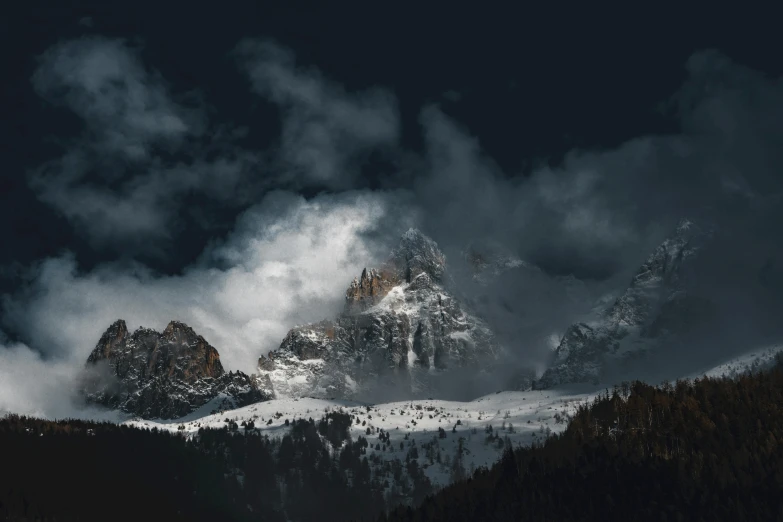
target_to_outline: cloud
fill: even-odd
[[[423,215],[425,223],[441,241],[457,244],[462,236],[491,237],[548,272],[600,280],[633,269],[684,216],[719,224],[728,224],[749,210],[773,203],[783,194],[783,178],[779,175],[783,162],[783,153],[777,145],[783,138],[783,82],[735,64],[714,51],[695,54],[687,63],[689,79],[672,101],[682,125],[680,134],[641,136],[612,149],[598,151],[572,150],[559,165],[534,168],[529,174],[504,172],[484,153],[478,139],[436,106],[425,107],[419,120],[426,142],[425,163],[415,189]]]
[[[627,265],[622,257],[633,250],[633,256],[655,242],[648,240],[644,226],[653,223],[651,219],[637,227],[631,219],[630,207],[634,204],[612,194],[615,178],[629,172],[639,172],[654,154],[654,145],[645,139],[624,145],[621,149],[598,154],[572,153],[558,168],[540,167],[527,176],[506,173],[482,151],[479,141],[434,105],[422,111],[420,121],[426,142],[425,175],[418,177],[415,189],[421,208],[433,210],[424,214],[425,225],[444,243],[455,245],[464,244],[466,238],[474,239],[488,238],[505,245],[512,252],[556,275],[575,275],[580,278],[601,278],[612,274],[618,267]]]
[[[271,44],[246,41],[235,52],[255,91],[281,108],[282,130],[278,149],[251,152],[236,145],[238,133],[225,125],[210,124],[202,107],[172,91],[162,75],[144,65],[140,50],[119,39],[85,38],[57,44],[40,56],[32,84],[38,94],[53,105],[65,107],[78,117],[83,129],[76,139],[62,143],[65,153],[30,172],[30,185],[41,201],[57,209],[96,250],[110,250],[132,257],[140,253],[165,258],[180,233],[190,227],[208,225],[209,215],[229,209],[244,209],[268,190],[311,188],[352,189],[360,179],[362,163],[374,151],[382,150],[392,155],[399,133],[399,119],[395,96],[379,88],[353,94],[321,77],[317,71],[297,67],[289,50]]]
[[[293,179],[333,188],[343,189],[356,186],[361,161],[371,150],[392,148],[397,144],[400,124],[396,98],[385,89],[376,88],[361,92],[348,93],[339,85],[324,79],[317,69],[297,66],[292,51],[271,42],[247,40],[239,45],[235,54],[250,79],[253,89],[279,107],[282,119],[279,165]]]
[[[479,138],[437,106],[424,107],[419,119],[426,146],[414,190],[423,228],[432,234],[454,259],[468,240],[486,240],[502,245],[508,253],[542,268],[541,272],[512,272],[490,287],[470,288],[466,276],[460,281],[492,324],[523,359],[534,360],[547,336],[561,334],[569,324],[590,314],[599,301],[622,290],[643,261],[684,216],[721,231],[697,268],[698,291],[720,306],[722,317],[742,318],[741,325],[732,320],[713,325],[708,342],[690,344],[695,358],[714,352],[743,349],[783,333],[771,318],[783,312],[780,265],[783,258],[783,241],[778,228],[783,219],[783,154],[779,146],[783,137],[783,82],[739,66],[716,52],[696,53],[686,65],[690,77],[670,103],[683,128],[677,134],[641,136],[608,150],[572,150],[557,166],[541,165],[526,173],[504,172],[482,148]],[[770,285],[777,285],[781,292],[770,291]]]
[[[164,142],[175,143],[189,134],[198,134],[202,129],[198,114],[175,104],[171,99],[164,81],[145,68],[132,49],[122,41],[99,38],[86,38],[62,43],[46,51],[39,59],[39,66],[32,78],[34,89],[42,96],[55,103],[63,104],[76,113],[97,136],[104,151],[118,152],[131,160],[140,160],[148,155],[153,144]]]
[[[47,259],[31,272],[32,284],[13,298],[7,297],[3,304],[5,322],[11,323],[28,343],[49,358],[63,361],[73,367],[81,366],[104,330],[117,318],[124,318],[132,329],[142,325],[160,330],[173,319],[186,322],[218,349],[226,368],[253,372],[257,357],[278,346],[291,326],[332,316],[342,308],[345,289],[365,265],[383,254],[386,246],[378,241],[389,227],[406,227],[405,218],[396,214],[404,201],[394,193],[349,193],[306,200],[292,193],[274,192],[239,218],[235,230],[225,241],[208,248],[199,262],[185,269],[181,276],[157,276],[141,265],[105,264],[86,274],[79,271],[72,255]]]
[[[61,361],[44,360],[39,353],[20,343],[9,343],[0,339],[0,416],[10,413],[48,418],[63,418],[74,417],[110,420],[118,418],[114,413],[88,408],[76,397],[76,382],[77,376],[73,366]]]
[[[185,226],[180,208],[198,197],[200,205],[246,206],[263,180],[259,174],[260,158],[258,154],[232,147],[233,133],[224,127],[209,126],[204,113],[199,107],[190,107],[185,97],[176,100],[161,75],[145,67],[136,50],[123,41],[100,38],[84,38],[58,44],[41,55],[32,83],[37,93],[52,104],[67,108],[80,119],[82,131],[75,140],[63,143],[65,151],[61,156],[42,165],[31,173],[30,184],[40,200],[58,210],[96,248],[112,248],[122,253],[149,252],[169,248],[172,235]]]
[[[56,412],[67,411],[73,408],[68,397],[73,375],[72,368],[62,363],[53,363],[42,360],[40,355],[21,344],[1,344],[0,349],[0,415],[7,412],[40,416],[48,416]]]

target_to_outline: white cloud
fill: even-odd
[[[226,368],[253,372],[258,356],[278,346],[287,331],[295,324],[315,321],[332,316],[342,308],[344,292],[351,280],[383,250],[371,237],[389,227],[401,229],[409,224],[399,220],[386,221],[401,201],[396,194],[347,193],[337,196],[321,196],[309,201],[293,194],[277,192],[270,195],[239,218],[235,232],[222,244],[213,247],[180,276],[158,277],[141,266],[104,265],[88,273],[79,273],[71,256],[47,259],[35,269],[35,279],[27,291],[4,301],[5,322],[13,324],[35,350],[58,358],[75,367],[82,365],[103,331],[116,319],[124,318],[132,329],[141,325],[161,329],[172,319],[185,321],[218,349]]]
[[[76,390],[76,373],[73,366],[63,361],[44,361],[39,354],[24,345],[17,343],[0,343],[0,416],[7,413],[53,418],[64,418],[74,416],[96,418],[112,418],[113,414],[85,408],[75,396]]]

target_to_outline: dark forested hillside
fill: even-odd
[[[532,447],[507,451],[499,463],[428,497],[432,487],[413,459],[382,464],[366,453],[369,442],[363,436],[354,441],[349,438],[350,415],[331,411],[319,420],[296,420],[282,439],[263,437],[252,425],[240,426],[228,420],[224,429],[201,430],[193,437],[112,424],[69,420],[56,422],[13,416],[0,419],[0,520],[266,520],[351,520],[380,518],[389,521],[559,520],[673,520],[783,520],[783,364],[770,370],[733,379],[707,379],[653,387],[639,382],[620,385],[578,410],[563,433]],[[387,506],[405,504],[385,514]]]
[[[371,467],[365,452],[369,442],[361,437],[355,441],[348,439],[349,415],[332,411],[319,421],[296,420],[282,439],[270,439],[259,434],[252,425],[240,427],[229,421],[224,430],[202,430],[191,439],[165,432],[111,424],[70,420],[55,422],[15,416],[0,419],[0,520],[95,520],[132,521],[165,520],[209,521],[342,520],[377,517],[389,502],[421,500],[432,488],[413,460],[399,466],[409,473],[397,482],[410,483],[405,498],[389,496],[389,484],[381,467]]]
[[[712,521],[717,520],[783,520],[783,367],[779,361],[771,371],[743,376],[737,379],[705,379],[653,387],[639,382],[618,386],[575,414],[566,431],[537,446],[509,451],[491,470],[480,470],[471,479],[450,486],[415,509],[400,507],[381,520],[396,521],[555,520],[559,521],[650,520]]]

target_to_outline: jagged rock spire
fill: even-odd
[[[346,313],[354,313],[362,311],[376,304],[387,295],[390,290],[399,283],[396,273],[387,269],[372,269],[368,271],[365,267],[359,279],[355,278],[354,279],[346,292],[346,300],[345,309]]]
[[[691,256],[702,246],[704,241],[710,236],[698,226],[688,219],[682,219],[678,224],[673,234],[661,243],[650,255],[638,270],[631,283],[631,287],[644,285],[648,285],[652,282],[664,281],[671,284],[678,276],[683,261]]]
[[[118,320],[108,328],[88,358],[83,390],[88,401],[128,412],[147,418],[175,418],[189,413],[222,393],[235,405],[242,405],[266,399],[250,377],[240,372],[227,374],[222,366],[218,351],[186,324],[179,321],[171,321],[162,333],[142,327],[129,335],[124,320]]]
[[[686,329],[694,325],[683,324],[679,316],[688,313],[692,319],[708,317],[710,313],[709,304],[686,291],[687,269],[691,266],[689,260],[695,256],[709,239],[711,234],[688,219],[682,219],[672,234],[651,253],[636,273],[625,291],[604,313],[600,321],[593,325],[578,323],[570,326],[555,352],[554,364],[535,385],[544,388],[564,383],[598,381],[606,361],[613,358],[615,363],[630,360],[641,354],[651,345],[647,342],[639,342],[634,346],[629,340],[650,339],[666,332]]]
[[[443,278],[445,269],[445,257],[434,241],[423,234],[417,229],[411,228],[401,236],[398,246],[393,250],[385,263],[378,269],[364,269],[359,278],[354,278],[346,293],[345,312],[350,314],[363,311],[379,302],[387,295],[390,290],[399,284],[412,282],[424,273],[435,282],[441,282]]]
[[[367,390],[394,389],[409,386],[412,392],[421,393],[439,379],[440,374],[453,368],[480,367],[484,364],[494,364],[500,351],[488,326],[464,307],[445,284],[445,257],[434,241],[415,229],[410,229],[402,235],[387,261],[378,269],[365,269],[350,285],[346,293],[345,312],[335,318],[293,328],[284,338],[279,348],[260,358],[258,366],[261,388],[282,396],[352,397]]]
[[[111,358],[115,353],[117,347],[123,344],[128,334],[127,326],[124,320],[118,319],[104,332],[96,346],[88,357],[88,363],[95,363],[100,360]]]
[[[424,272],[436,281],[441,281],[445,272],[446,262],[445,256],[440,250],[437,243],[422,233],[417,229],[411,228],[401,236],[399,246],[392,251],[390,262],[395,265],[402,280],[410,282]]]

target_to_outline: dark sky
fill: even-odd
[[[555,336],[607,295],[620,290],[642,261],[684,216],[723,231],[711,254],[733,264],[703,269],[720,281],[710,291],[741,297],[743,313],[762,305],[768,318],[783,310],[776,288],[783,285],[781,236],[783,173],[783,37],[772,11],[682,11],[654,4],[628,11],[493,7],[456,8],[452,3],[383,7],[258,7],[262,2],[181,3],[163,2],[82,2],[80,8],[38,2],[0,15],[1,90],[0,251],[0,411],[6,386],[23,386],[29,374],[45,372],[52,387],[73,375],[103,331],[116,318],[160,329],[172,318],[188,323],[218,348],[227,367],[252,371],[257,356],[275,347],[291,326],[328,317],[339,310],[346,284],[366,266],[380,261],[403,229],[415,225],[436,239],[453,262],[468,244],[483,240],[542,269],[533,280],[508,281],[491,304],[520,357],[536,352],[540,338]],[[48,393],[32,388],[20,396],[32,404]],[[748,319],[743,332],[768,327]],[[16,367],[16,381],[2,371]]]

